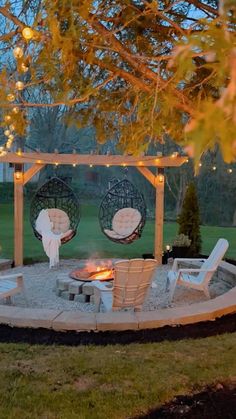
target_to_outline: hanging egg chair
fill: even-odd
[[[128,244],[141,237],[142,232],[146,219],[146,205],[143,196],[129,180],[125,179],[118,182],[108,190],[101,203],[99,213],[99,220],[101,229],[108,239],[112,240],[114,242],[122,244]]]
[[[58,177],[53,177],[39,188],[34,197],[31,203],[30,212],[30,220],[35,236],[40,240],[42,240],[42,233],[39,222],[42,222],[43,218],[42,216],[46,209],[48,220],[49,218],[51,232],[55,234],[60,234],[61,238],[61,244],[67,243],[69,241],[75,236],[80,217],[80,213],[79,202],[76,196],[70,187]]]

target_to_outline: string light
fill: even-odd
[[[73,167],[76,167],[76,164],[74,162]]]
[[[15,129],[15,125],[13,124],[12,123],[9,127],[11,131],[14,131]]]
[[[24,89],[24,83],[21,81],[17,81],[15,84],[15,88],[20,91]]]
[[[216,166],[213,166],[212,169],[214,171],[216,171]]]
[[[14,107],[12,110],[13,113],[15,114],[19,113],[20,109],[18,107]]]
[[[6,122],[10,122],[11,120],[11,116],[9,115],[5,115],[4,118],[5,123]]]
[[[26,73],[28,71],[29,67],[27,67],[25,63],[22,63],[21,66],[21,70]]]
[[[32,39],[34,34],[33,30],[29,27],[25,27],[22,31],[22,36],[23,34],[24,39],[28,40]]]
[[[105,166],[108,168],[111,166],[108,164]]]
[[[5,130],[4,133],[4,135],[8,137],[11,133],[10,130]]]
[[[8,138],[9,140],[13,140],[14,138],[14,137],[11,133]]]
[[[15,99],[15,95],[11,93],[10,92],[7,96],[7,100],[10,102],[13,102]]]
[[[91,164],[88,166],[91,168],[94,166]]]
[[[160,174],[159,173],[158,178],[159,183],[163,183],[164,181],[164,175],[162,174]]]
[[[202,163],[200,161],[199,166],[200,167],[202,167]]]
[[[231,174],[233,171],[230,167],[228,170],[228,174],[229,172]]]
[[[21,47],[15,47],[13,51],[13,54],[16,59],[21,58],[23,55],[23,51]]]

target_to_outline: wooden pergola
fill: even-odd
[[[160,265],[162,262],[163,239],[164,203],[164,186],[165,182],[164,171],[165,167],[178,167],[189,160],[187,157],[178,156],[175,152],[170,156],[145,156],[141,157],[114,155],[76,154],[42,153],[40,152],[26,153],[20,152],[10,152],[4,155],[0,156],[0,163],[8,162],[14,164],[15,169],[14,172],[14,260],[15,266],[19,266],[23,265],[23,210],[24,206],[23,193],[24,185],[46,165],[78,165],[101,166],[130,166],[137,167],[138,171],[151,183],[156,190],[155,232],[154,255]],[[24,164],[31,164],[30,168],[24,171]],[[156,168],[155,174],[149,169],[151,166]]]

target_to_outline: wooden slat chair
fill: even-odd
[[[142,307],[149,288],[151,284],[152,277],[157,266],[157,261],[154,259],[133,259],[116,262],[114,265],[114,279],[113,288],[108,288],[110,283],[107,283],[96,281],[94,285],[95,310],[100,311],[101,302],[103,303],[104,311],[117,311],[123,308],[132,308],[136,311],[140,311]]]
[[[23,276],[20,272],[15,274],[5,275],[1,275],[0,278],[0,299],[6,298],[7,302],[11,304],[11,297],[16,294],[19,293],[23,292],[25,297],[24,288]]]
[[[169,302],[171,302],[173,298],[177,284],[185,287],[203,291],[207,298],[210,298],[209,287],[208,289],[209,283],[217,269],[227,250],[229,245],[228,241],[225,239],[219,239],[211,253],[207,259],[196,259],[184,258],[180,259],[176,258],[173,264],[172,270],[168,272],[167,283],[166,290],[169,290]],[[190,264],[194,264],[194,262],[201,262],[202,264],[200,268],[178,268],[178,264],[182,262],[187,262]]]

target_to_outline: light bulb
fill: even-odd
[[[21,47],[15,47],[13,51],[13,54],[16,59],[19,58],[21,58],[23,55],[23,51]]]
[[[11,148],[11,142],[7,142],[6,144],[6,148],[9,149]]]
[[[27,67],[25,63],[22,63],[21,65],[21,69],[23,72],[27,72],[29,68]]]
[[[13,102],[15,99],[15,95],[11,93],[10,92],[7,96],[7,100],[10,102]]]
[[[213,166],[212,169],[214,172],[216,170],[216,166]]]
[[[7,137],[9,138],[7,139],[12,141],[14,138],[15,137],[11,134]]]
[[[10,130],[5,130],[4,133],[5,136],[9,136],[11,134]]]
[[[19,113],[20,109],[18,107],[14,107],[12,110],[13,113],[15,114]]]
[[[32,38],[34,34],[33,30],[29,27],[25,27],[22,31],[22,34],[25,39],[28,40],[32,39]]]
[[[15,84],[16,89],[20,91],[24,89],[24,83],[21,81],[17,81]]]
[[[15,125],[13,124],[12,123],[9,127],[11,131],[14,131],[15,129]]]
[[[232,173],[232,169],[230,167],[228,170],[228,173],[232,174],[230,173]]]
[[[9,115],[5,115],[4,118],[5,123],[6,122],[10,122],[11,120],[11,116]]]

